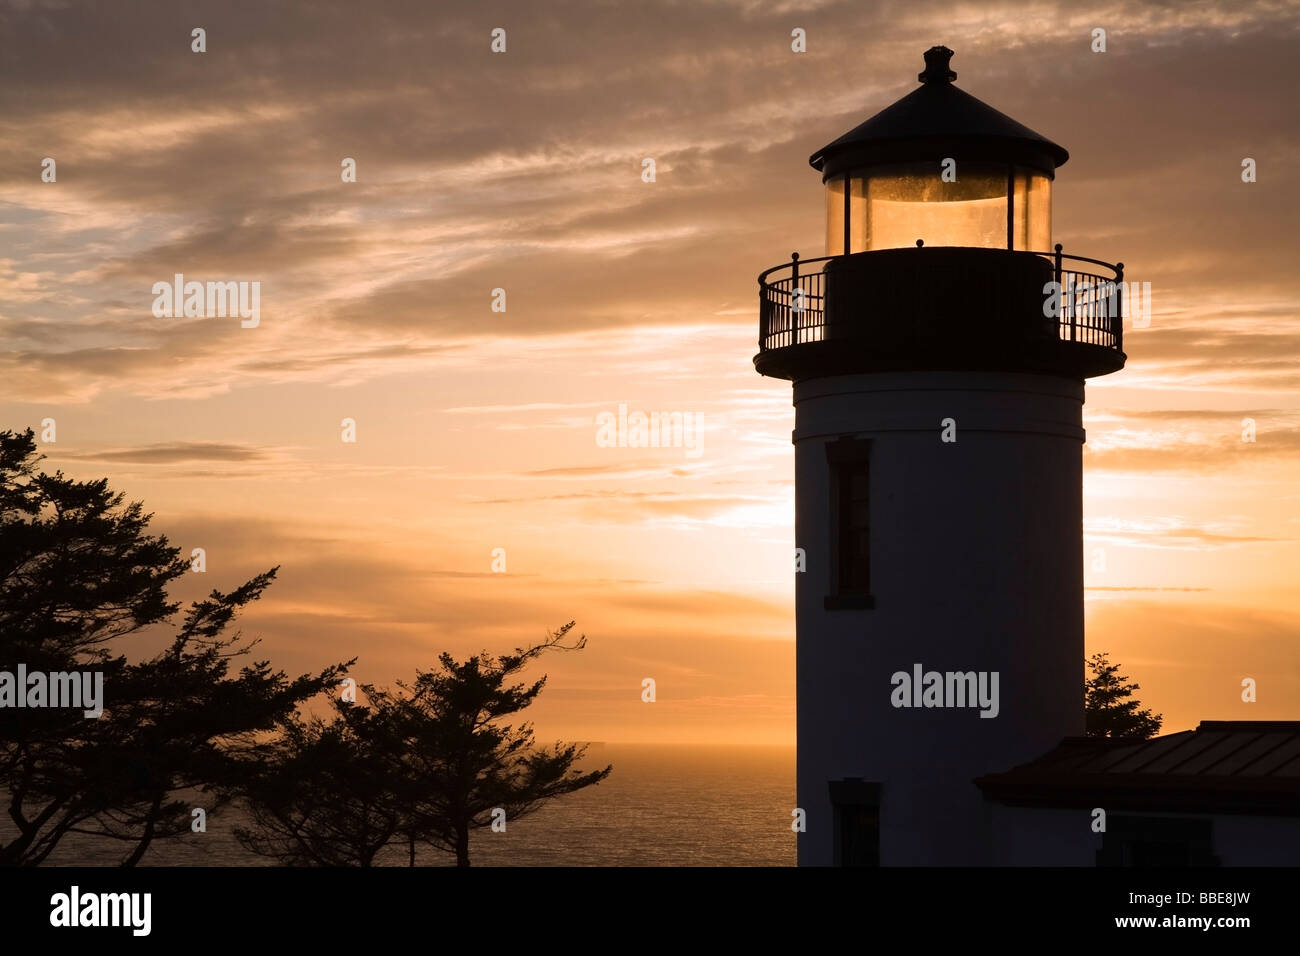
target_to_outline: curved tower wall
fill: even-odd
[[[799,838],[800,865],[842,863],[844,828],[855,825],[831,801],[877,803],[879,863],[974,865],[990,862],[986,808],[972,778],[1036,758],[1068,735],[1083,734],[1082,379],[1020,373],[938,371],[841,375],[795,382],[796,545],[806,551],[806,570],[796,575],[797,642],[798,796],[808,827]],[[838,496],[826,445],[843,437],[867,452],[871,607],[834,608]],[[951,706],[970,684],[943,679],[942,706],[894,707],[904,688],[890,680],[897,671],[913,675],[916,664],[925,672],[983,673],[987,698],[996,672],[996,716],[982,717],[992,706]],[[839,604],[867,604],[860,594]]]

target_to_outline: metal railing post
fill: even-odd
[[[1122,351],[1123,319],[1124,264],[1120,262],[1115,266],[1116,276],[1116,313],[1113,324],[1115,345],[1116,349]]]
[[[1070,342],[1075,340],[1075,313],[1073,300],[1066,306],[1065,297],[1065,289],[1063,284],[1062,257],[1062,251],[1063,247],[1061,243],[1056,243],[1054,249],[1054,280],[1058,295],[1058,311],[1057,315],[1058,325],[1057,335],[1060,336],[1060,327],[1062,319],[1061,310],[1063,306],[1066,310],[1070,319]]]
[[[790,292],[791,302],[790,314],[791,318],[791,344],[799,344],[799,310],[793,307],[793,303],[798,301],[799,279],[799,255],[797,251],[791,253],[791,265],[792,275]]]

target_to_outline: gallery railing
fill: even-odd
[[[933,286],[940,281],[949,289],[958,289],[957,295],[944,300],[958,313],[978,295],[986,299],[970,310],[973,315],[997,314],[999,305],[986,300],[1011,293],[1020,300],[1041,297],[1043,322],[1053,322],[1060,341],[1082,343],[1122,351],[1124,279],[1123,266],[1081,256],[1065,256],[1059,243],[1053,252],[1009,252],[982,249],[974,256],[941,255],[959,247],[922,247],[892,250],[801,260],[796,252],[789,261],[760,274],[760,353],[806,343],[840,339],[871,339],[879,324],[906,321],[909,301],[933,309]],[[1008,273],[989,269],[991,252],[1017,257],[1035,256],[1044,261],[1040,267]],[[1034,285],[1034,289],[993,288],[1010,280]],[[890,255],[890,269],[881,271],[882,253]]]

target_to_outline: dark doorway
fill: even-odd
[[[834,866],[863,866],[878,867],[880,863],[879,817],[880,785],[855,778],[829,782],[834,821]]]

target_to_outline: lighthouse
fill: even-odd
[[[1085,379],[1122,369],[1123,265],[1064,253],[1053,241],[1051,197],[1056,171],[1068,158],[1067,150],[956,87],[949,48],[928,49],[917,89],[810,156],[826,187],[826,256],[792,259],[761,274],[758,372],[793,383],[796,554],[798,805],[805,813],[797,856],[801,865],[983,865],[999,859],[987,805],[974,779],[1028,762],[1083,731],[1082,411]]]

